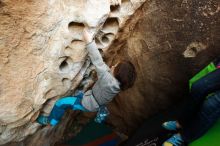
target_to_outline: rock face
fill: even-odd
[[[186,97],[188,90],[187,81],[206,64],[219,55],[220,51],[219,30],[220,23],[219,12],[220,8],[218,0],[180,0],[172,1],[150,0],[122,0],[120,5],[112,5],[118,1],[88,0],[79,0],[75,1],[67,0],[24,0],[15,2],[11,0],[0,0],[0,143],[12,146],[47,146],[52,145],[61,138],[68,128],[76,133],[81,129],[69,128],[77,121],[85,121],[94,115],[68,112],[63,120],[56,128],[42,128],[34,121],[40,112],[46,115],[50,113],[54,103],[60,97],[72,94],[82,80],[84,74],[91,62],[85,61],[87,54],[82,37],[82,30],[88,26],[96,35],[96,42],[99,48],[103,50],[105,59],[110,66],[124,58],[131,60],[136,66],[138,77],[134,87],[125,92],[121,92],[109,105],[111,114],[107,122],[120,132],[129,135],[147,118],[155,113],[165,109]],[[32,136],[21,142],[8,144],[8,142],[18,142],[32,134]]]
[[[111,114],[108,123],[115,127],[117,131],[123,132],[128,135],[132,134],[137,127],[139,127],[144,120],[156,113],[164,110],[181,102],[181,99],[187,98],[188,88],[188,80],[212,60],[219,56],[220,52],[220,19],[219,14],[220,8],[218,0],[177,0],[173,1],[149,0],[132,16],[120,32],[118,38],[114,41],[112,46],[108,50],[105,57],[110,65],[115,63],[123,58],[130,59],[135,65],[138,73],[137,77],[138,77],[134,87],[128,91],[120,93],[109,106],[110,112]]]
[[[143,4],[145,0],[126,0],[118,1],[121,5],[114,5],[113,1],[87,0],[80,0],[76,1],[66,0],[24,0],[15,2],[11,0],[1,0],[0,3],[0,144],[3,144],[14,141],[20,141],[29,135],[35,133],[40,125],[32,121],[36,119],[40,112],[47,115],[51,110],[55,101],[59,98],[63,96],[72,94],[75,89],[79,84],[83,77],[83,75],[90,64],[90,61],[85,61],[87,54],[82,36],[82,32],[85,27],[90,28],[96,36],[96,42],[99,48],[106,51],[117,35],[118,30],[123,26],[128,18]]]

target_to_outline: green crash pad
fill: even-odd
[[[190,144],[190,146],[220,146],[220,118],[217,123],[203,136]]]
[[[220,146],[220,118],[217,123],[203,136],[190,144],[190,146]],[[193,84],[200,79],[209,73],[215,71],[217,69],[214,64],[213,62],[212,62],[201,71],[192,78],[189,82],[190,89],[191,89],[192,85]]]

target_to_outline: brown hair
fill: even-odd
[[[116,79],[120,82],[120,86],[121,90],[125,90],[133,86],[134,83],[136,78],[136,71],[134,65],[129,61],[122,60],[124,61],[119,62],[115,68],[114,71],[114,75]]]

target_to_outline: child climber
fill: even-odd
[[[98,80],[97,81],[92,88],[92,89],[73,97],[65,97],[58,100],[52,110],[48,117],[40,115],[37,120],[40,124],[44,125],[48,125],[55,126],[61,119],[67,109],[78,110],[91,112],[102,111],[106,109],[105,105],[111,101],[121,90],[125,90],[133,86],[136,78],[136,73],[134,65],[129,61],[124,60],[119,62],[110,69],[104,62],[93,38],[93,36],[88,29],[85,29],[83,33],[84,39],[87,45],[88,54],[94,66],[97,73]]]

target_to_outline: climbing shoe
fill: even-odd
[[[107,118],[110,113],[108,110],[109,109],[105,106],[100,106],[99,110],[98,110],[96,118],[94,120],[95,122],[100,124],[104,122]]]
[[[48,125],[49,124],[49,120],[47,116],[40,115],[37,119],[37,122],[42,125]]]
[[[184,144],[184,142],[180,134],[176,134],[174,135],[164,142],[162,146],[183,146]]]
[[[179,129],[179,127],[177,127],[177,121],[166,121],[168,122],[164,122],[162,125],[166,130],[175,131]]]

